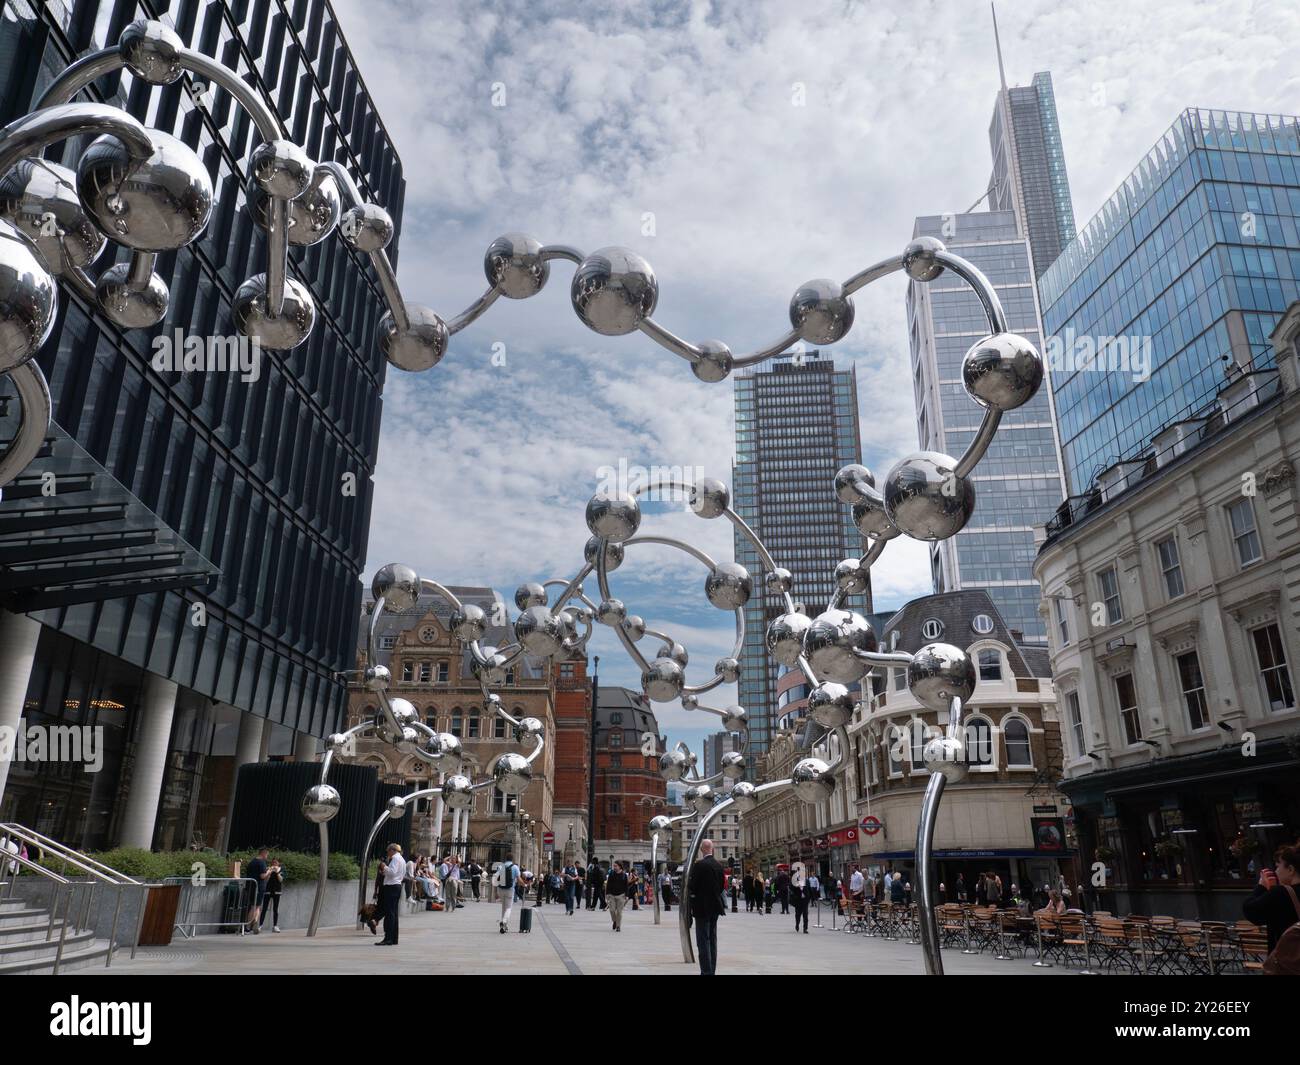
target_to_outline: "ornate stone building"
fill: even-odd
[[[554,830],[557,681],[565,666],[586,663],[558,663],[524,657],[516,661],[496,691],[512,716],[533,716],[545,724],[545,748],[534,765],[535,777],[519,804],[493,787],[477,794],[473,807],[466,811],[447,811],[438,800],[418,802],[412,833],[415,849],[422,852],[457,850],[464,858],[486,863],[512,852],[523,868],[538,868],[544,833]],[[390,694],[410,700],[428,725],[461,738],[466,775],[477,781],[488,775],[496,756],[519,748],[505,720],[486,716],[480,687],[470,670],[470,656],[447,629],[450,607],[438,596],[421,596],[415,608],[404,612],[384,611],[375,634],[378,663],[388,666],[392,675]],[[382,780],[407,783],[412,789],[436,785],[437,773],[416,755],[405,754],[378,740],[360,739],[348,760],[377,766]],[[490,588],[453,586],[450,590],[464,602],[482,606],[490,622],[508,617],[503,599]],[[349,726],[374,716],[378,708],[373,695],[354,683],[349,690]],[[364,605],[357,651],[357,668],[367,665],[366,645],[372,602]],[[485,646],[512,642],[509,632],[503,625],[490,625],[483,642]]]
[[[595,719],[596,777],[594,854],[602,863],[614,859],[648,863],[650,856],[650,833],[647,825],[654,815],[669,813],[666,783],[659,772],[659,756],[665,748],[651,705],[642,693],[615,686],[599,686]]]

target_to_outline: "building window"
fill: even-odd
[[[379,649],[387,650],[391,650],[395,648],[397,644],[397,637],[394,635],[383,635],[379,637],[378,643]]]
[[[514,686],[516,683],[516,672],[514,668],[506,669],[505,680],[504,682],[506,686]]]
[[[981,681],[1000,681],[1002,677],[1002,659],[999,651],[992,649],[987,649],[979,652],[978,656],[979,668],[979,676]]]
[[[429,683],[432,679],[432,664],[429,662],[422,662],[419,666],[419,679],[421,683]]]
[[[446,683],[449,679],[449,664],[444,661],[437,663],[437,681],[440,683]]]
[[[923,621],[922,628],[922,634],[925,639],[933,641],[941,638],[944,631],[944,624],[938,619],[930,618]]]
[[[618,792],[622,791],[622,781],[620,776],[611,775],[607,777],[607,786],[610,791]]]
[[[984,718],[972,718],[966,723],[965,732],[967,747],[967,764],[974,766],[994,766],[994,753],[991,724]]]
[[[1097,577],[1102,599],[1105,604],[1107,621],[1107,625],[1113,625],[1122,621],[1124,616],[1122,609],[1117,573],[1113,566],[1098,573]]]
[[[477,739],[480,735],[480,719],[478,715],[472,715],[468,717],[468,733],[467,738],[472,739]]]
[[[1056,620],[1061,647],[1069,646],[1070,641],[1069,617],[1066,597],[1053,598]]]
[[[414,676],[413,669],[413,663],[409,662],[404,662],[402,666],[402,680],[405,682],[411,682]]]
[[[610,720],[611,725],[621,725],[623,721],[623,716],[621,712],[616,711],[611,713]]]
[[[560,663],[559,670],[559,676],[563,678],[573,678],[575,675],[575,665],[571,662]]]
[[[1275,711],[1291,709],[1295,707],[1293,687],[1279,630],[1277,624],[1271,624],[1252,631],[1258,664],[1264,688],[1266,701],[1270,710]]]
[[[506,739],[506,730],[507,724],[504,718],[494,715],[493,722],[493,739]]]
[[[886,734],[885,741],[889,765],[889,776],[900,776],[903,770],[901,758],[901,750],[906,737],[906,730],[899,726],[890,726]]]
[[[974,616],[972,620],[972,629],[978,634],[983,635],[987,635],[992,633],[994,629],[994,623],[990,615],[981,613]]]
[[[614,798],[609,800],[609,813],[613,815],[617,815],[621,814],[621,799]]]
[[[924,768],[924,748],[927,737],[925,723],[919,719],[913,718],[908,725],[910,744],[910,758],[913,772],[917,772]]]
[[[507,795],[499,789],[494,786],[491,798],[491,805],[490,812],[495,815],[504,815],[509,812],[507,802]]]
[[[1115,678],[1115,685],[1120,714],[1126,740],[1130,746],[1139,743],[1143,737],[1134,681],[1131,674],[1123,674]]]
[[[1170,600],[1183,596],[1185,589],[1181,569],[1180,555],[1175,537],[1171,536],[1157,543],[1156,547],[1167,596]]]
[[[894,689],[900,691],[906,688],[906,669],[894,669]]]
[[[1244,568],[1262,557],[1260,543],[1250,498],[1244,497],[1227,506],[1232,536],[1240,566]]]
[[[623,840],[631,840],[631,831],[629,823],[623,822]]]
[[[621,768],[622,766],[621,754],[611,755],[610,762],[611,768]]]
[[[623,744],[623,734],[621,730],[616,729],[610,731],[608,743],[610,747],[621,747]]]
[[[1194,731],[1207,727],[1209,723],[1209,717],[1202,676],[1197,653],[1193,651],[1176,656],[1176,660],[1184,702],[1187,710],[1190,729]]]
[[[1066,694],[1067,709],[1069,717],[1069,722],[1074,741],[1076,756],[1080,758],[1085,757],[1087,753],[1079,696],[1075,690]]]
[[[1033,764],[1029,729],[1025,722],[1018,718],[1013,718],[1003,723],[1003,732],[1007,753],[1007,763],[1009,768],[1032,768]]]
[[[453,736],[459,737],[463,736],[464,724],[463,712],[458,708],[452,710],[451,719],[451,727],[450,731]]]

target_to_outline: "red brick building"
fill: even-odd
[[[586,857],[590,780],[590,751],[592,718],[591,681],[587,674],[587,659],[557,662],[555,682],[555,716],[556,738],[553,823],[555,827],[555,849],[559,858]],[[571,837],[574,843],[572,856],[564,853]]]
[[[667,812],[667,787],[657,768],[664,744],[653,712],[644,694],[621,687],[600,685],[596,713],[596,802],[594,840],[596,857],[604,862],[610,859],[648,861],[650,854],[649,821],[654,815]]]

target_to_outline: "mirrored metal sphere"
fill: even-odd
[[[96,284],[96,299],[100,308],[107,317],[122,328],[149,328],[161,322],[166,315],[169,304],[169,289],[158,273],[151,272],[143,284],[131,280],[131,265],[128,261],[115,264],[102,272]]]
[[[699,702],[698,697],[694,694],[688,693],[683,694],[680,701],[683,708],[688,711],[693,711],[699,708]]]
[[[42,264],[34,247],[7,221],[0,220],[0,374],[22,365],[33,358],[49,335],[57,314],[58,292],[54,276]]]
[[[642,686],[648,698],[654,702],[670,702],[676,700],[681,694],[685,684],[684,667],[678,662],[668,657],[659,657],[650,662],[648,668],[641,676]]]
[[[712,808],[714,804],[714,790],[710,785],[702,783],[688,787],[685,791],[683,797],[684,804],[691,807],[701,816],[707,814]]]
[[[289,216],[288,239],[294,246],[313,246],[333,233],[341,218],[342,211],[341,198],[333,176],[325,175],[289,204]]]
[[[684,645],[676,641],[673,641],[664,643],[659,652],[660,657],[667,657],[678,663],[684,669],[689,663],[689,655],[687,650]]]
[[[471,655],[471,671],[474,677],[484,684],[491,686],[497,686],[503,684],[505,680],[505,670],[507,655],[492,646],[485,646],[480,648],[485,658],[485,662],[481,663]]]
[[[419,720],[419,714],[417,708],[409,701],[400,697],[392,697],[388,700],[390,710],[399,725],[405,727]]]
[[[527,653],[541,657],[549,657],[561,649],[564,637],[563,625],[558,616],[552,614],[547,607],[534,605],[528,607],[519,614],[514,625],[515,636]]]
[[[430,748],[435,752],[432,756],[442,772],[459,772],[463,759],[463,749],[460,738],[451,733],[441,732],[437,734],[437,745],[430,743]]]
[[[932,773],[941,773],[949,784],[962,783],[968,776],[965,747],[960,740],[954,737],[938,736],[930,739],[923,748],[923,762],[926,769]]]
[[[969,395],[982,406],[1004,412],[1020,407],[1035,395],[1043,380],[1044,370],[1042,358],[1032,344],[1022,336],[1011,333],[999,333],[987,337],[973,345],[964,356],[962,367],[963,382]]]
[[[367,254],[387,248],[394,234],[394,225],[389,214],[376,204],[364,203],[352,207],[343,212],[339,224],[339,232],[347,246]]]
[[[928,709],[947,714],[952,698],[959,698],[965,703],[972,695],[977,683],[977,674],[973,661],[965,651],[953,645],[942,643],[932,643],[924,646],[915,653],[907,671],[908,688],[914,698]]]
[[[466,643],[470,643],[483,637],[487,627],[487,616],[485,611],[480,607],[474,604],[463,604],[459,610],[453,610],[449,620],[451,630],[456,637]]]
[[[522,299],[531,297],[542,289],[549,277],[550,264],[542,258],[542,244],[532,237],[517,233],[509,233],[495,239],[489,246],[485,255],[484,268],[488,282],[509,299]]]
[[[471,779],[461,774],[457,773],[447,777],[441,786],[441,793],[445,806],[450,809],[467,809],[473,805],[474,797]]]
[[[545,606],[548,601],[548,594],[546,589],[540,582],[527,582],[517,587],[514,593],[514,601],[517,608],[521,610],[536,606]]]
[[[643,320],[654,312],[658,295],[658,282],[652,269],[645,259],[626,248],[609,247],[600,249],[587,256],[575,272],[571,286],[571,302],[580,319],[591,329],[604,335],[624,335],[635,331]]]
[[[830,766],[823,760],[812,756],[801,760],[796,764],[791,774],[792,790],[797,798],[806,803],[813,804],[829,799],[835,790],[835,779],[830,773]]]
[[[181,55],[186,46],[177,33],[162,23],[154,20],[139,19],[129,24],[119,36],[118,47],[122,59],[132,74],[153,85],[168,85],[178,80],[183,72]]]
[[[293,200],[302,195],[310,187],[316,164],[296,142],[285,139],[260,142],[250,155],[248,172],[266,194],[286,200]]]
[[[737,705],[728,706],[726,713],[721,719],[723,730],[731,732],[743,732],[747,730],[748,715],[745,709]]]
[[[622,623],[622,629],[633,642],[637,642],[644,637],[646,630],[646,626],[643,618],[638,615],[628,615]]]
[[[543,722],[535,717],[527,716],[520,719],[519,724],[512,729],[517,741],[533,740],[544,735],[545,728]]]
[[[625,550],[621,543],[617,543],[613,541],[605,541],[605,563],[607,572],[613,572],[622,564],[625,554]],[[584,560],[592,566],[596,566],[600,545],[602,541],[601,537],[593,536],[586,541],[583,552]]]
[[[724,562],[717,564],[706,577],[704,586],[705,594],[711,604],[719,609],[732,610],[742,607],[748,602],[753,590],[753,581],[747,569],[738,563]]]
[[[671,834],[673,830],[672,820],[669,816],[663,815],[656,815],[649,820],[648,828],[651,833],[657,833],[661,835]]]
[[[532,767],[525,756],[516,752],[507,752],[499,756],[492,767],[493,778],[498,789],[508,795],[520,795],[527,789],[532,780]]]
[[[364,674],[364,687],[370,691],[382,691],[387,689],[391,683],[391,673],[387,666],[378,664],[366,667]]]
[[[780,664],[790,667],[796,666],[803,651],[803,638],[813,622],[806,615],[798,612],[790,612],[778,616],[769,623],[765,635],[765,640],[768,651]]]
[[[836,728],[846,725],[851,721],[856,703],[853,693],[843,684],[829,681],[816,686],[809,695],[808,700],[809,713],[817,723],[827,728]]]
[[[147,161],[136,162],[121,141],[107,134],[98,138],[83,152],[77,167],[77,189],[83,205],[103,232],[119,243],[136,250],[163,252],[184,247],[200,236],[210,217],[214,195],[208,172],[192,149],[171,135],[152,129],[145,129],[155,149]]]
[[[0,216],[7,220],[35,246],[39,258],[50,273],[59,274],[65,269],[64,256],[72,267],[83,268],[93,262],[105,246],[106,239],[85,211],[76,191],[76,176],[72,169],[34,157],[22,161],[0,177]]]
[[[598,492],[588,502],[585,513],[586,523],[590,531],[596,536],[620,544],[635,535],[641,520],[641,512],[638,500],[629,493],[612,493]]]
[[[842,502],[850,504],[862,503],[868,497],[859,489],[863,485],[874,489],[875,483],[874,477],[868,468],[860,464],[849,464],[838,470],[833,481],[836,496]]]
[[[886,516],[901,532],[913,538],[928,541],[948,539],[963,528],[973,513],[975,506],[975,489],[970,477],[959,477],[955,471],[956,461],[949,456],[934,452],[918,452],[900,461],[890,472],[886,480],[883,494]]]
[[[332,733],[326,739],[324,744],[327,749],[333,751],[338,752],[343,750],[350,746],[352,738],[342,733]]]
[[[792,326],[803,340],[813,344],[830,344],[842,339],[852,327],[855,313],[851,299],[844,295],[842,284],[833,280],[824,278],[811,280],[797,290],[790,303],[789,315]]]
[[[759,797],[756,793],[756,786],[752,783],[744,780],[736,782],[728,793],[736,809],[742,814],[752,812],[757,806],[759,802]]]
[[[327,822],[337,815],[341,807],[341,796],[333,786],[326,784],[319,784],[308,788],[301,802],[301,813],[309,821],[318,825]]]
[[[869,575],[867,571],[862,568],[858,559],[849,558],[843,560],[837,564],[834,573],[834,578],[838,588],[849,594],[858,594],[864,592],[867,588]]]
[[[727,378],[734,367],[734,357],[729,347],[721,341],[711,340],[698,344],[701,354],[698,361],[692,363],[692,371],[699,380],[708,383],[717,383]]]
[[[399,820],[405,815],[407,806],[405,798],[399,795],[395,795],[390,797],[387,801],[386,808],[388,815],[391,820]]]
[[[885,511],[883,499],[879,497],[868,497],[852,506],[852,514],[855,525],[863,536],[873,538],[883,535],[891,535],[897,532]]]
[[[793,574],[787,569],[778,567],[768,571],[765,575],[765,583],[769,591],[779,594],[790,592],[793,586]]]
[[[679,781],[689,770],[689,760],[684,751],[674,748],[665,752],[660,758],[659,764],[661,776],[667,781]]]
[[[285,278],[284,297],[280,313],[273,316],[269,313],[267,299],[267,279],[265,274],[257,274],[245,281],[235,293],[231,308],[234,324],[243,335],[256,339],[264,349],[276,351],[290,350],[307,339],[314,325],[315,305],[309,289],[294,278]]]
[[[713,478],[702,478],[690,487],[689,504],[693,512],[699,517],[710,519],[722,516],[729,506],[730,496],[728,487],[722,482]]]
[[[734,780],[741,780],[746,774],[745,755],[738,751],[729,751],[722,754],[720,758],[720,770],[727,779]]]
[[[602,624],[611,626],[623,623],[626,619],[626,609],[622,601],[615,598],[601,600],[596,609],[596,620]]]
[[[824,612],[811,622],[803,637],[803,649],[815,674],[822,679],[848,685],[860,680],[870,667],[854,652],[874,652],[877,648],[876,634],[868,620],[856,612],[839,609],[833,609]]]
[[[384,356],[391,365],[408,372],[422,372],[435,366],[445,356],[449,342],[449,332],[446,324],[436,312],[425,306],[407,303],[404,308],[409,324],[405,330],[399,330],[391,312],[386,311],[379,323],[379,344]]]
[[[720,676],[725,683],[736,683],[740,675],[740,664],[738,659],[729,656],[720,659],[715,663],[714,670],[716,674]]]
[[[411,567],[398,563],[392,563],[381,566],[372,579],[371,591],[375,599],[384,598],[387,610],[399,611],[411,610],[416,606],[421,586],[420,578]]]
[[[945,247],[942,241],[931,236],[923,236],[915,239],[906,246],[902,257],[904,271],[914,280],[922,282],[932,281],[942,273],[944,268],[935,258],[936,253],[944,251]]]

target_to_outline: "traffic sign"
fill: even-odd
[[[548,831],[543,833],[543,847],[551,850],[554,846],[555,839],[554,832]]]
[[[861,821],[861,826],[864,832],[869,836],[873,836],[879,832],[883,826],[881,820],[874,815],[865,815]]]

